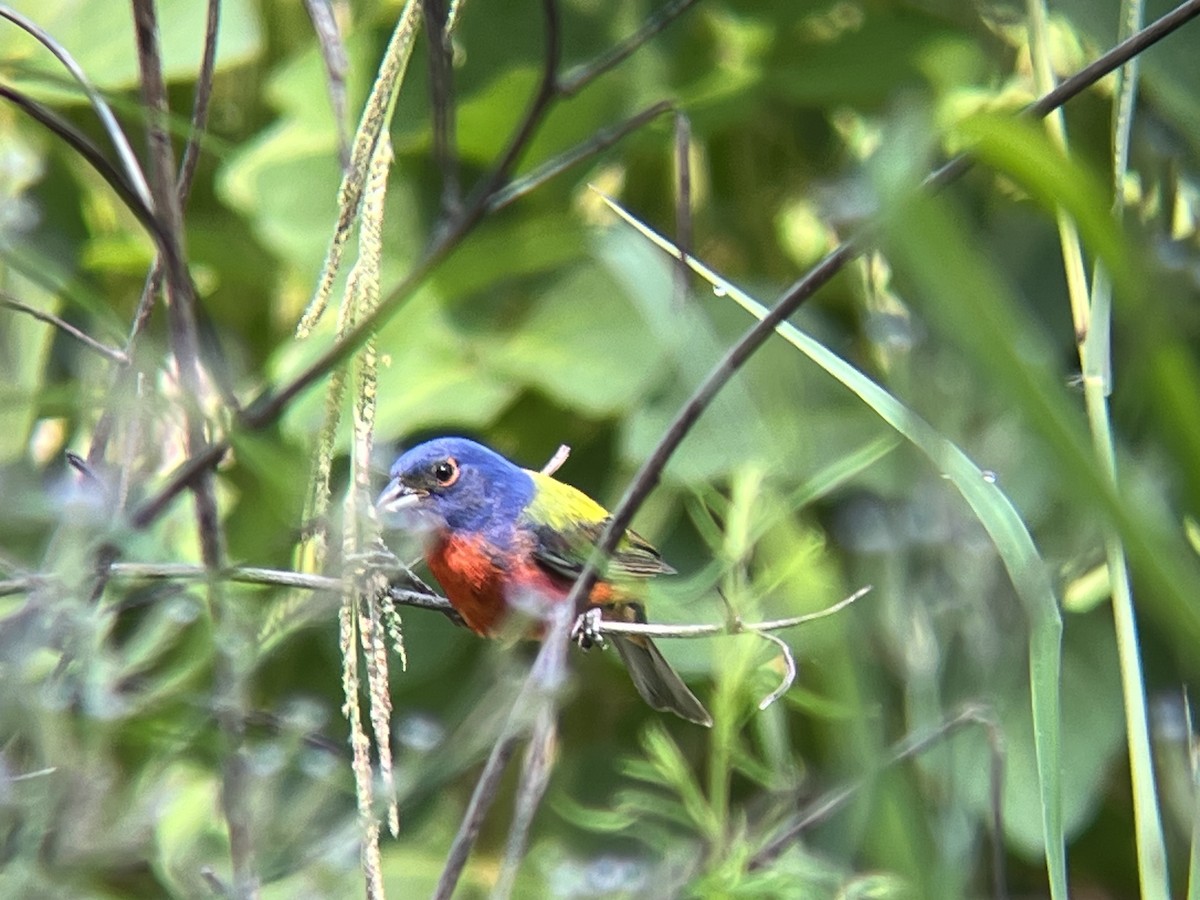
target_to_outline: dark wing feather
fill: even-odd
[[[582,571],[609,521],[575,523],[566,529],[558,529],[547,526],[534,526],[535,542],[532,554],[538,563],[549,570],[566,578],[573,579]],[[643,538],[630,529],[625,535],[612,555],[608,568],[608,577],[643,578],[663,574],[673,574],[675,570],[663,561],[658,551]]]

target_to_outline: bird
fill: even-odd
[[[526,607],[531,598],[551,603],[565,601],[609,521],[610,513],[585,493],[547,474],[522,468],[494,450],[465,437],[441,437],[416,445],[398,457],[389,471],[390,480],[375,503],[387,524],[426,532],[425,561],[453,607],[470,630],[484,637],[496,637],[515,609]],[[608,568],[589,593],[588,602],[606,620],[646,623],[639,587],[649,578],[675,572],[647,540],[627,529],[614,551]],[[609,634],[640,695],[654,710],[671,712],[690,722],[711,727],[712,716],[645,635]]]

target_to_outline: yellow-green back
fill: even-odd
[[[539,557],[564,574],[573,577],[585,564],[604,529],[609,514],[606,509],[582,492],[543,473],[526,470],[535,483],[535,494],[525,510],[524,517],[538,534],[540,543]],[[613,554],[607,574],[640,577],[672,572],[651,544],[629,529],[621,538]]]

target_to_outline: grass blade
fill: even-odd
[[[1156,787],[1133,595],[1123,543],[1114,526],[1108,525],[1104,540],[1125,711],[1126,736],[1132,785],[1134,819],[1141,897],[1163,900],[1170,896],[1166,851]],[[1110,341],[1112,287],[1102,264],[1098,261],[1089,293],[1082,242],[1071,218],[1062,207],[1056,210],[1069,300],[1077,339],[1083,382],[1084,401],[1096,457],[1102,472],[1115,487],[1117,477],[1115,443],[1108,401],[1112,383]],[[1136,59],[1120,70],[1113,133],[1114,179],[1118,214],[1120,209],[1120,194],[1128,161],[1128,146],[1136,83]],[[1030,48],[1039,93],[1051,90],[1055,84],[1047,38],[1049,27],[1045,0],[1029,0]],[[1043,120],[1051,141],[1065,155],[1068,151],[1064,116],[1059,109]],[[1122,35],[1136,31],[1141,19],[1141,0],[1124,0],[1122,19]]]

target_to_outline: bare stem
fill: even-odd
[[[205,423],[199,405],[202,388],[202,371],[196,322],[194,287],[187,269],[181,203],[177,188],[174,155],[167,128],[168,105],[159,44],[157,13],[153,0],[132,0],[143,103],[147,112],[151,190],[156,218],[162,225],[162,239],[159,249],[165,275],[167,315],[171,346],[183,391],[186,416],[186,447],[194,454],[207,444]],[[250,898],[258,895],[258,883],[255,875],[247,792],[249,774],[242,744],[244,731],[242,687],[239,664],[232,648],[219,580],[208,580],[209,613],[218,634],[214,671],[218,723],[223,737],[221,803],[229,834],[234,896]],[[202,558],[206,569],[214,575],[223,568],[224,542],[211,470],[205,468],[192,485]]]
[[[445,0],[422,0],[429,51],[430,91],[433,125],[433,154],[442,176],[442,210],[445,215],[453,216],[459,212],[462,200],[456,141],[455,102],[450,34],[447,29],[447,8]]]
[[[470,799],[466,812],[453,841],[443,870],[432,900],[450,900],[476,840],[483,821],[497,793],[503,772],[518,743],[518,736],[514,734],[503,737],[494,745]]]
[[[1004,863],[1002,806],[1005,752],[1003,737],[991,711],[979,705],[969,705],[930,731],[906,737],[894,745],[887,759],[869,775],[846,786],[833,790],[807,805],[787,827],[754,855],[748,867],[752,870],[760,869],[770,864],[807,829],[827,819],[841,809],[867,784],[882,771],[920,755],[936,744],[967,727],[976,726],[983,730],[988,741],[990,761],[989,774],[989,792],[993,818],[991,830],[993,856],[992,865],[992,889],[996,900],[1007,897]]]

